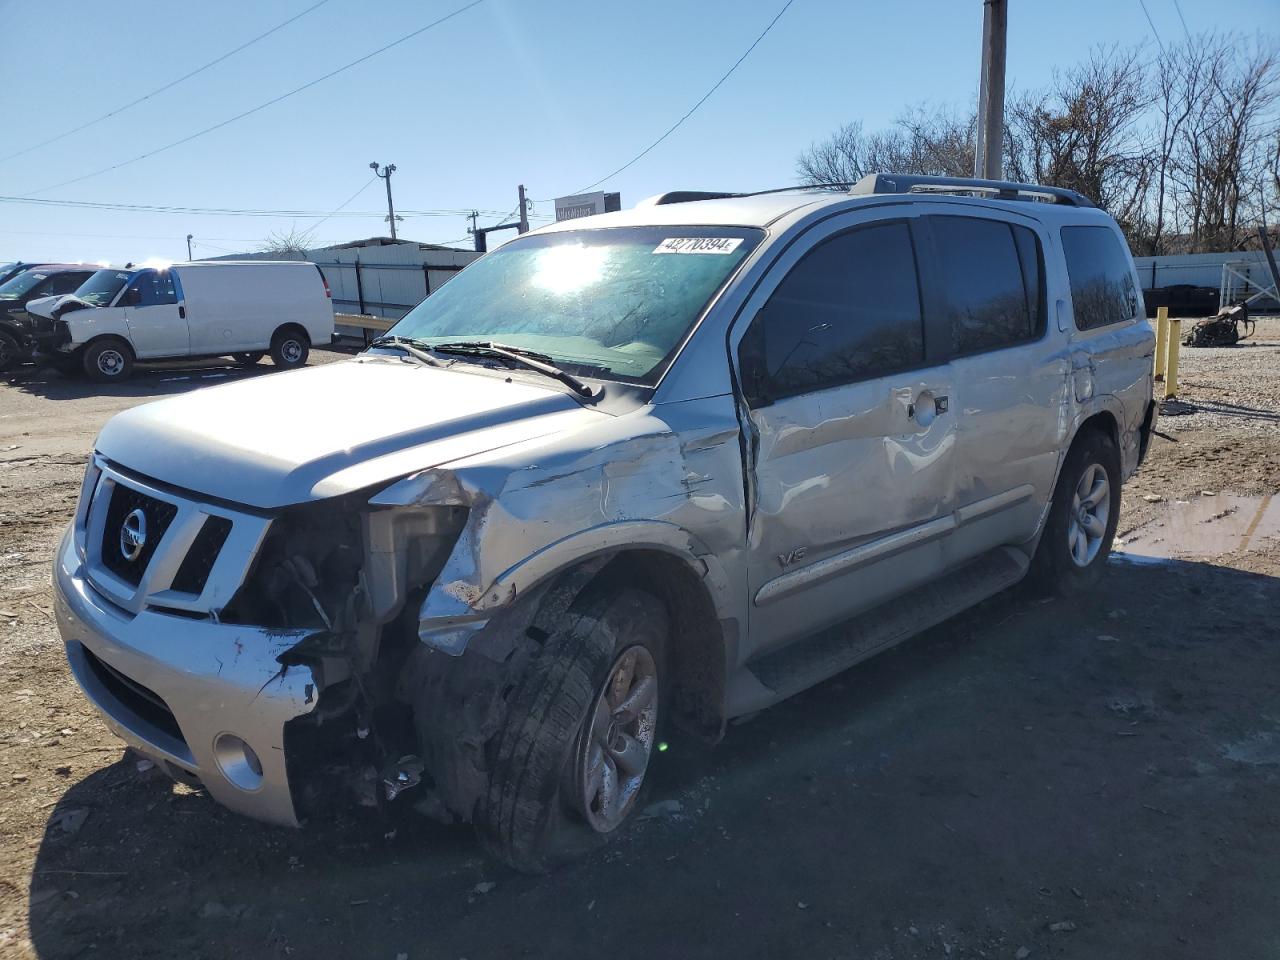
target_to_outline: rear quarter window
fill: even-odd
[[[1115,231],[1104,226],[1074,226],[1061,228],[1061,237],[1070,283],[1075,324],[1079,330],[1088,330],[1130,320],[1139,313],[1139,301],[1128,258]]]

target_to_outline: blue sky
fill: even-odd
[[[0,196],[245,209],[332,211],[370,179],[369,161],[395,162],[395,204],[402,210],[486,209],[488,224],[516,205],[516,184],[526,183],[538,214],[551,214],[549,198],[573,192],[624,164],[690,108],[774,17],[784,0],[657,0],[628,4],[581,0],[490,0],[367,62],[267,109],[156,156],[61,188],[54,185],[141,154],[226,119],[341,66],[463,5],[467,1],[328,0],[316,10],[195,78],[73,136],[0,164]],[[669,140],[601,188],[621,191],[624,205],[667,189],[757,189],[792,183],[797,152],[850,119],[878,128],[913,103],[967,104],[976,94],[982,0],[882,3],[857,0],[797,0],[736,73]],[[311,6],[317,0],[91,3],[85,0],[0,0],[0,89],[9,108],[0,157],[114,109],[182,75]],[[309,228],[314,220],[45,208],[0,201],[0,260],[48,258],[123,261],[153,257],[185,259],[185,234],[195,234],[197,257],[257,248],[271,231]],[[1011,86],[1033,87],[1084,56],[1093,43],[1155,43],[1139,0],[1010,1],[1008,74]],[[1190,30],[1275,31],[1280,25],[1280,0],[1180,0]],[[369,216],[333,218],[317,227],[317,242],[385,234],[385,194],[378,180],[346,208]],[[404,238],[469,245],[462,216],[411,216],[399,226]],[[1182,36],[1174,0],[1145,0],[1157,30],[1167,43]]]

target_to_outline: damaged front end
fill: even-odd
[[[417,647],[417,611],[428,588],[437,577],[465,525],[465,507],[370,504],[366,494],[286,508],[274,518],[242,587],[219,613],[220,622],[291,632],[306,631],[306,637],[277,656],[283,673],[294,665],[305,666],[314,679],[319,700],[313,710],[285,724],[285,750],[289,781],[299,819],[356,804],[374,807],[418,784],[422,777],[411,700],[402,696],[402,678]]]

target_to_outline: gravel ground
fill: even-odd
[[[543,879],[513,875],[481,856],[466,830],[437,827],[413,817],[360,815],[291,832],[242,820],[149,769],[112,738],[69,679],[52,619],[47,571],[55,541],[71,512],[91,439],[112,413],[155,396],[252,373],[204,364],[158,368],[107,392],[27,371],[0,385],[0,956],[477,958],[523,956],[838,957],[1181,958],[1274,956],[1280,940],[1280,843],[1274,799],[1280,776],[1280,720],[1273,698],[1280,655],[1273,612],[1280,606],[1280,544],[1265,537],[1239,548],[1160,565],[1115,561],[1097,593],[1068,604],[1006,594],[729,732],[714,752],[676,738],[655,772],[655,808],[606,852]],[[1254,347],[1183,352],[1182,397],[1196,412],[1163,418],[1146,466],[1125,490],[1120,537],[1134,542],[1208,496],[1268,497],[1280,487],[1280,321],[1264,321]]]

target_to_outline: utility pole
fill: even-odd
[[[188,261],[191,261],[193,259],[192,254],[192,250],[191,243],[193,238],[193,234],[187,234],[186,239],[188,254]]]
[[[377,176],[385,180],[388,206],[388,221],[390,225],[391,240],[397,239],[396,228],[396,220],[392,198],[391,183],[391,175],[396,171],[396,166],[392,164],[384,166],[380,173],[379,165],[376,161],[369,164],[370,168],[374,171]]]
[[[521,183],[518,188],[520,224],[518,232],[523,234],[529,231],[528,212],[528,202],[526,198],[525,186]]]
[[[983,0],[984,7],[980,90],[977,117],[977,140],[975,152],[975,177],[996,180],[1002,179],[1002,156],[1004,116],[1007,16],[1007,0]]]

